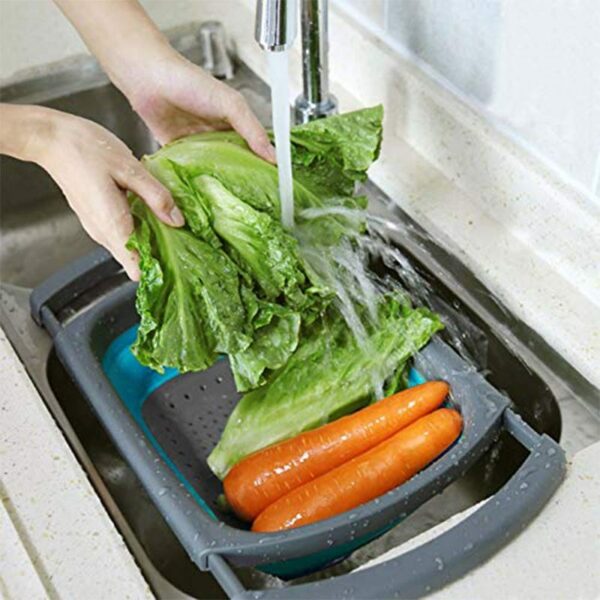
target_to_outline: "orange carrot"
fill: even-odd
[[[266,508],[253,523],[252,530],[258,532],[269,532],[298,527],[337,515],[372,500],[406,481],[430,463],[456,440],[462,430],[462,417],[453,409],[441,408],[415,422],[373,448],[323,475],[293,490]]]
[[[235,465],[224,480],[225,494],[230,505],[241,518],[251,521],[269,505],[295,488],[323,474],[372,448],[398,431],[441,405],[449,391],[448,383],[435,381],[416,386],[382,400],[355,413],[313,430],[253,453]]]

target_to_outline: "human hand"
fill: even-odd
[[[128,98],[133,108],[141,117],[157,139],[162,144],[193,133],[215,130],[234,129],[243,137],[254,152],[269,162],[275,162],[275,152],[266,132],[240,93],[215,78],[201,68],[188,61],[170,47],[161,47],[157,57],[151,60],[138,61],[125,77],[119,75],[120,87]]]
[[[184,219],[167,189],[146,170],[123,142],[110,132],[99,125],[88,120],[56,111],[31,107],[38,111],[45,111],[49,126],[45,128],[44,140],[34,145],[38,148],[33,159],[47,171],[60,187],[84,228],[91,238],[109,250],[133,281],[139,279],[138,255],[124,247],[134,226],[126,196],[126,190],[132,191],[144,200],[160,220],[169,225],[177,227],[184,225]]]
[[[107,6],[105,2],[82,2],[78,0],[54,0],[75,27],[89,48],[96,56],[112,81],[125,95],[157,139],[162,144],[191,133],[221,129],[234,129],[241,135],[256,154],[271,162],[275,162],[275,152],[264,129],[240,93],[230,88],[178,54],[148,16],[137,0],[120,0]]]
[[[77,29],[86,44],[99,60],[112,81],[125,95],[161,144],[195,132],[233,128],[243,137],[254,152],[270,162],[275,162],[275,153],[265,130],[251,110],[241,94],[216,79],[199,67],[188,61],[174,50],[146,13],[137,0],[122,0],[115,2],[84,2],[77,0],[54,0]]]

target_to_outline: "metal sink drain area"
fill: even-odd
[[[28,303],[29,290],[57,270],[93,248],[51,180],[38,168],[3,158],[0,203],[3,242],[0,258],[3,279],[0,300],[0,321],[49,408],[75,452],[157,596],[162,598],[219,598],[225,596],[213,577],[194,565],[103,428],[53,350],[49,336],[30,321]],[[366,186],[373,211],[398,225],[388,236],[431,287],[438,305],[431,306],[449,320],[459,319],[482,334],[464,341],[493,386],[506,392],[516,409],[535,430],[548,433],[572,453],[599,438],[598,422],[591,409],[598,401],[598,392],[535,334],[493,298],[492,294],[461,263],[428,235],[374,186]],[[319,579],[346,572],[496,492],[518,468],[525,456],[525,450],[504,434],[467,473],[410,516],[399,527],[359,550],[345,561],[310,578]],[[96,75],[88,81],[81,74],[94,72],[88,68],[66,69],[57,88],[49,78],[35,79],[16,88],[2,90],[2,97],[9,101],[37,102],[91,118],[108,126],[139,154],[154,151],[153,144],[117,90]],[[267,87],[241,64],[231,85],[241,90],[259,114],[268,119]],[[126,281],[122,273],[65,307],[60,317],[66,320]],[[235,570],[245,586],[252,588],[281,587],[281,581],[245,567]],[[148,419],[165,420],[161,443],[177,454],[180,436],[168,422],[169,407],[161,413],[167,416],[152,415],[152,403],[146,406]],[[219,435],[184,421],[184,438],[198,440],[194,451],[201,456],[209,450],[210,437]],[[187,476],[203,476],[201,464],[182,464]],[[186,50],[191,59],[198,61],[199,49],[194,43]],[[197,399],[191,393],[179,399],[175,407]],[[229,395],[231,390],[221,391],[215,379],[216,394]],[[225,402],[209,410],[227,410]]]

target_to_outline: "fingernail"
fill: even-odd
[[[129,265],[126,270],[128,276],[132,281],[137,282],[140,280],[140,271],[138,267],[134,265],[133,266]]]
[[[276,151],[274,147],[270,144],[269,144],[266,150],[267,158],[271,163],[276,164],[277,161],[276,156]]]
[[[185,221],[183,215],[178,207],[175,206],[169,214],[169,219],[173,225],[179,227],[184,225]]]

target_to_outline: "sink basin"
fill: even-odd
[[[127,463],[123,460],[54,353],[48,336],[31,322],[28,309],[28,290],[94,247],[48,176],[40,168],[1,156],[1,226],[0,272],[2,277],[0,321],[41,394],[86,471],[157,596],[167,598],[187,597],[208,598],[225,597],[212,576],[197,569],[154,507]],[[457,259],[439,245],[373,185],[367,183],[366,192],[371,198],[372,211],[390,223],[388,236],[432,290],[427,299],[453,325],[446,333],[447,340],[484,370],[492,384],[507,393],[522,416],[534,428],[559,440],[570,453],[600,438],[598,422],[589,409],[598,399],[598,391],[511,313],[505,310],[473,275]],[[139,155],[156,150],[155,143],[120,93],[104,79],[92,60],[0,91],[3,101],[36,102],[93,119],[111,129]],[[497,491],[525,458],[523,449],[503,436],[467,474],[421,508],[388,534],[357,551],[349,559],[312,577],[317,578],[348,571]],[[239,64],[231,84],[242,92],[264,123],[268,123],[268,88],[247,68]],[[237,573],[248,587],[283,585],[276,579],[249,569]],[[173,41],[192,61],[201,58],[195,36],[185,33]],[[81,297],[69,310],[77,311],[87,299]]]

